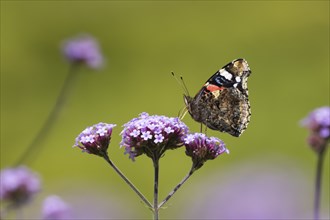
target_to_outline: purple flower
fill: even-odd
[[[223,141],[217,138],[213,137],[208,137],[204,134],[200,133],[192,133],[194,134],[189,134],[185,136],[184,141],[184,143],[186,147],[186,155],[191,157],[194,164],[195,169],[199,169],[207,160],[212,160],[216,158],[218,156],[223,153],[229,153],[228,149],[225,146],[225,145]]]
[[[30,200],[40,189],[40,181],[38,175],[27,168],[23,166],[19,166],[21,167],[3,169],[0,173],[0,200],[6,200],[12,203],[16,206],[22,205]]]
[[[70,39],[65,42],[62,49],[65,57],[71,62],[74,63],[84,63],[89,67],[95,69],[99,68],[102,66],[103,62],[103,58],[100,51],[99,46],[96,40],[90,36],[88,35],[82,35],[75,38]]]
[[[301,123],[302,125],[310,130],[310,135],[308,138],[308,142],[309,144],[314,150],[318,152],[324,148],[330,138],[330,107],[322,107],[316,109],[310,113],[307,117],[302,120]]]
[[[145,140],[152,139],[152,134],[151,136],[150,131],[145,131],[144,133],[143,131],[141,137]]]
[[[164,138],[165,137],[161,134],[155,134],[155,138],[154,142],[156,143],[160,143],[163,142]]]
[[[149,113],[141,113],[139,117],[133,119],[124,125],[123,124],[124,129],[121,133],[122,137],[121,146],[125,147],[125,153],[129,154],[129,157],[133,160],[138,156],[144,153],[148,156],[152,158],[156,157],[160,157],[168,149],[174,149],[179,147],[183,145],[182,139],[188,132],[188,127],[182,122],[177,118],[155,115],[149,116]]]
[[[82,152],[85,152],[103,157],[106,153],[111,139],[112,129],[117,125],[113,124],[108,124],[100,122],[101,123],[99,123],[87,128],[79,134],[73,147],[78,147],[84,151]]]
[[[70,208],[60,197],[53,195],[46,198],[43,203],[42,215],[44,220],[63,220],[67,219],[71,217],[71,212]]]
[[[177,214],[177,219],[194,219],[249,220],[275,220],[312,219],[309,209],[310,203],[308,186],[310,188],[310,178],[297,162],[281,157],[263,155],[263,159],[257,156],[252,159],[245,161],[236,160],[228,169],[218,167],[221,171],[221,175],[212,175],[206,176],[207,181],[199,181],[195,186],[196,189],[204,189],[194,191],[194,197],[199,199],[197,203],[194,199],[188,199],[180,209],[182,214]],[[323,209],[326,213],[322,219],[329,219],[329,209],[326,203]]]

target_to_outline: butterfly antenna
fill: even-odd
[[[185,83],[182,76],[180,76],[180,81],[172,70],[171,74],[172,72],[172,75],[178,83],[183,89],[184,93],[186,96],[190,96],[189,92]]]
[[[180,79],[182,83],[182,85],[186,94],[189,96],[190,96],[189,92],[186,85],[182,76],[181,75]]]

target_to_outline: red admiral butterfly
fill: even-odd
[[[239,137],[247,127],[250,120],[251,111],[250,110],[250,104],[248,98],[247,80],[251,72],[247,62],[243,59],[236,59],[222,68],[207,80],[201,90],[197,93],[195,97],[191,97],[188,95],[184,95],[185,103],[188,111],[194,120],[206,125],[208,128],[231,134],[232,136]]]

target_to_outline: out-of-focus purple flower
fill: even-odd
[[[204,219],[239,220],[277,220],[312,219],[312,214],[310,213],[311,193],[308,189],[310,182],[310,178],[301,166],[288,158],[281,156],[277,157],[275,153],[275,156],[271,157],[262,158],[258,156],[243,162],[239,160],[225,169],[221,169],[221,175],[216,175],[210,174],[206,177],[207,181],[198,181],[196,185],[192,188],[188,187],[186,196],[189,196],[189,192],[194,191],[194,197],[199,199],[197,203],[194,199],[184,199],[180,206],[181,216],[177,214],[176,218],[181,219]],[[322,206],[326,214],[321,219],[329,219],[329,207],[327,203]],[[204,190],[194,190],[195,188]]]
[[[71,217],[71,210],[67,203],[65,202],[59,197],[55,195],[53,195],[46,198],[43,203],[42,215],[44,220],[65,220]]]
[[[23,166],[19,166],[21,167],[3,169],[0,173],[0,199],[5,200],[11,203],[16,206],[22,205],[30,200],[40,189],[40,180],[37,174],[33,172],[29,169]]]
[[[141,113],[139,117],[133,119],[124,125],[123,124],[124,129],[121,133],[122,137],[121,146],[125,147],[125,153],[129,154],[129,157],[133,160],[138,156],[144,153],[149,157],[154,158],[155,156],[159,157],[168,149],[174,149],[179,147],[183,145],[183,138],[188,132],[188,127],[178,118],[155,115],[149,116],[149,113]]]
[[[65,42],[62,47],[63,53],[64,55],[70,62],[75,63],[84,63],[89,67],[95,69],[99,68],[102,66],[103,62],[103,57],[100,51],[99,45],[97,41],[92,37],[88,35],[82,35],[75,38],[70,39]]]
[[[225,146],[224,142],[221,140],[215,137],[208,137],[204,134],[200,133],[195,133],[191,134],[188,134],[184,139],[184,143],[186,147],[186,155],[191,157],[194,164],[195,169],[199,169],[207,160],[212,160],[216,158],[218,156],[223,153],[229,153],[228,149]]]
[[[88,127],[78,135],[78,136],[73,147],[78,147],[84,151],[82,152],[85,152],[103,157],[106,153],[111,139],[112,129],[117,125],[113,124],[109,124],[100,122],[100,123],[94,125],[90,127]]]
[[[322,150],[326,145],[330,138],[330,107],[325,106],[325,107],[318,108],[313,111],[305,118],[301,121],[302,125],[310,130],[310,135],[308,138],[308,142],[311,147],[316,151],[318,152]]]

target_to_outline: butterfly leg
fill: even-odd
[[[203,133],[203,123],[201,123],[200,126],[200,133]],[[205,136],[207,132],[207,126],[205,126],[204,131]]]

